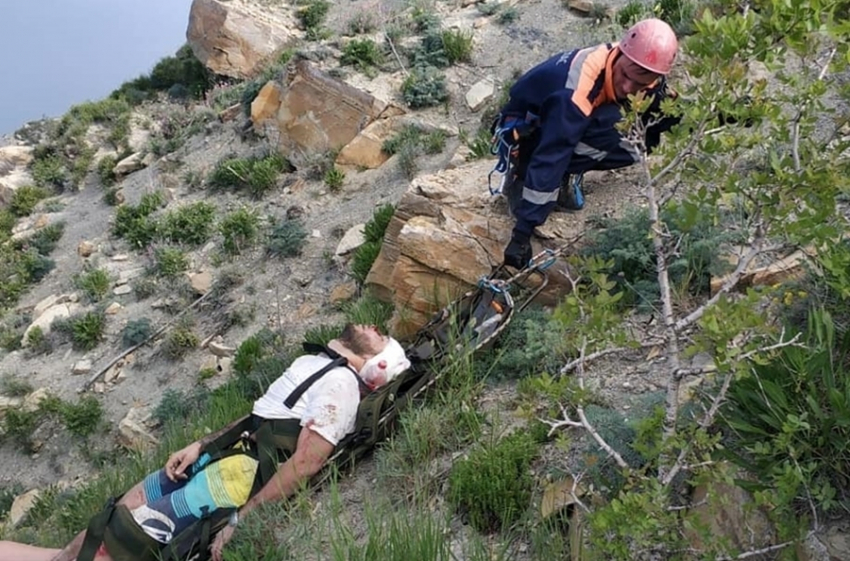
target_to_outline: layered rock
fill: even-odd
[[[30,147],[12,145],[0,148],[0,208],[7,206],[10,202],[15,191],[22,186],[32,184],[32,179],[27,170],[27,168],[33,158],[32,153],[33,149]]]
[[[283,8],[279,9],[241,0],[194,0],[191,7],[187,36],[188,43],[196,57],[214,73],[239,78],[246,78],[254,76],[264,64],[301,36],[293,10]]]
[[[509,238],[513,223],[507,215],[503,201],[489,194],[486,178],[494,162],[486,160],[463,165],[457,168],[415,178],[401,199],[386,232],[382,249],[366,280],[367,285],[380,299],[393,302],[397,311],[392,323],[392,331],[402,336],[412,333],[428,320],[434,312],[472,287],[483,277],[488,276],[501,264],[503,250]],[[551,238],[545,241],[547,247],[562,247],[582,225],[580,221],[564,224],[554,214],[549,227]],[[554,266],[550,271],[550,285],[543,297],[550,301],[565,293],[569,284]],[[542,240],[536,237],[532,242],[534,252],[542,251]]]
[[[257,132],[278,138],[283,153],[298,164],[300,155],[313,155],[339,149],[339,164],[372,168],[380,166],[388,157],[379,150],[383,141],[393,134],[396,125],[392,118],[404,114],[401,109],[330,76],[303,59],[293,65],[282,83],[272,81],[262,88],[252,105],[252,122]]]

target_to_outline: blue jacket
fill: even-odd
[[[616,103],[611,76],[611,68],[619,51],[615,44],[603,44],[556,55],[534,67],[521,77],[511,89],[509,101],[503,109],[502,114],[508,116],[526,117],[529,112],[539,117],[540,140],[533,152],[525,177],[523,199],[516,212],[517,216],[516,230],[531,236],[534,227],[544,222],[555,203],[562,178],[566,173],[573,154],[591,120],[591,114],[600,107]]]

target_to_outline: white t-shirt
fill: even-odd
[[[297,387],[312,375],[327,365],[332,360],[323,354],[317,356],[313,355],[305,355],[297,358],[283,374],[270,386],[265,394],[254,403],[253,414],[266,419],[299,419],[302,427],[307,426],[335,446],[345,436],[354,431],[360,398],[360,389],[354,373],[345,366],[337,367],[327,372],[308,389],[298,400],[292,409],[285,407],[284,402]]]

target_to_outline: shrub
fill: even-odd
[[[114,169],[118,162],[116,157],[112,155],[107,155],[100,159],[97,165],[97,174],[103,187],[110,187],[116,183],[117,178],[114,172]]]
[[[404,81],[401,88],[404,101],[413,109],[434,106],[444,102],[449,98],[444,75],[439,71],[430,67],[424,68],[415,68]]]
[[[74,283],[77,288],[83,291],[87,298],[93,302],[98,302],[109,292],[110,284],[110,279],[108,273],[103,269],[95,269],[78,275],[74,277]]]
[[[380,252],[385,232],[394,213],[394,205],[386,204],[377,209],[370,220],[364,225],[364,233],[365,243],[355,250],[351,263],[352,276],[361,284],[363,284],[373,264]]]
[[[338,168],[333,167],[327,171],[324,176],[324,182],[332,192],[337,192],[342,188],[346,176],[344,172]]]
[[[659,294],[654,248],[646,233],[650,228],[648,214],[644,209],[630,212],[620,219],[602,219],[600,230],[592,233],[583,254],[599,256],[603,259],[613,260],[605,272],[626,294],[623,304],[653,305]],[[708,292],[712,275],[722,274],[728,265],[719,258],[719,249],[725,243],[734,243],[739,235],[732,230],[696,218],[693,222],[684,209],[671,204],[665,210],[661,219],[670,226],[669,240],[677,244],[679,257],[668,264],[671,284],[691,294],[703,294]]]
[[[118,207],[112,231],[115,236],[124,239],[131,245],[139,249],[145,248],[157,238],[160,226],[157,220],[150,216],[154,212],[163,204],[164,200],[159,192],[143,195],[138,205],[122,205]]]
[[[520,518],[529,506],[534,485],[530,470],[531,463],[538,453],[538,445],[527,432],[519,432],[495,442],[486,443],[470,453],[467,458],[455,462],[449,475],[449,501],[468,514],[470,523],[480,531],[490,531],[508,527]]]
[[[153,98],[156,92],[167,92],[176,86],[196,98],[200,98],[205,91],[212,85],[212,74],[194,55],[188,44],[181,47],[174,56],[165,57],[156,64],[150,74],[141,76],[133,80],[126,82],[113,92],[110,97],[123,100],[132,105],[136,105]]]
[[[105,190],[102,199],[105,204],[109,206],[118,206],[123,200],[119,193],[120,193],[120,189],[112,187]]]
[[[201,245],[208,241],[213,232],[213,224],[217,210],[214,204],[202,201],[183,206],[169,212],[162,218],[162,237],[172,242],[190,245]]]
[[[10,397],[24,397],[33,391],[34,391],[34,387],[29,382],[10,375],[4,375],[0,380],[0,394]]]
[[[150,337],[153,332],[150,319],[148,318],[138,318],[140,319],[130,320],[123,329],[121,334],[123,348],[131,348],[143,343]]]
[[[306,331],[303,338],[305,342],[325,346],[330,341],[340,336],[343,331],[343,327],[339,325],[321,325],[316,327],[311,328]]]
[[[206,408],[210,399],[210,392],[203,386],[196,386],[191,391],[187,392],[170,388],[166,389],[160,401],[152,412],[152,418],[166,428],[176,423],[183,423],[188,420],[199,411]]]
[[[502,10],[497,19],[497,23],[500,25],[509,25],[519,20],[520,14],[518,10],[514,7],[509,7],[503,10]]]
[[[219,162],[211,173],[207,180],[211,186],[221,188],[233,188],[247,190],[254,198],[259,199],[277,185],[278,175],[292,170],[291,164],[279,154],[273,154],[264,157],[242,158],[228,158]]]
[[[473,43],[473,33],[470,31],[456,30],[444,30],[441,34],[442,43],[445,54],[450,64],[454,64],[460,62],[469,62],[471,58]]]
[[[649,15],[650,11],[648,7],[643,1],[637,0],[632,0],[623,7],[617,11],[616,20],[618,24],[625,28],[629,27],[638,21]]]
[[[59,155],[54,154],[50,154],[40,158],[36,157],[33,161],[30,168],[33,179],[37,186],[45,188],[50,188],[62,191],[70,180],[70,176],[64,161]]]
[[[375,210],[372,217],[364,226],[364,237],[367,242],[374,242],[383,241],[387,228],[394,214],[395,207],[391,204],[384,204]]]
[[[10,237],[13,229],[17,221],[16,217],[13,213],[6,209],[0,209],[0,243],[1,243]]]
[[[199,339],[188,325],[184,324],[177,326],[169,332],[162,344],[162,350],[165,356],[171,360],[178,360],[184,356],[199,344]]]
[[[89,436],[95,432],[103,419],[103,408],[99,400],[93,396],[83,396],[77,404],[65,403],[63,402],[60,408],[60,413],[63,423],[68,430],[73,434],[84,438]]]
[[[387,324],[392,316],[393,312],[393,307],[391,303],[385,302],[379,300],[371,294],[367,293],[354,301],[345,303],[342,308],[344,314],[347,322],[355,324],[374,325],[387,332]]]
[[[106,323],[105,317],[102,313],[96,312],[87,312],[85,314],[69,318],[67,325],[70,332],[73,347],[78,350],[90,350],[96,347],[102,339]]]
[[[37,231],[31,236],[23,241],[20,245],[15,246],[22,250],[32,249],[42,255],[48,255],[54,250],[58,242],[63,237],[65,224],[61,222],[52,223]]]
[[[252,211],[243,207],[226,215],[220,223],[219,228],[224,238],[223,246],[225,251],[230,254],[239,254],[243,250],[253,245],[258,235],[259,217]]]
[[[30,249],[20,255],[19,271],[25,283],[35,283],[40,281],[55,268],[55,261],[46,256],[39,253],[35,249]]]
[[[154,279],[146,278],[142,278],[133,283],[133,290],[136,300],[141,301],[153,296],[156,292],[157,288],[157,284]]]
[[[840,512],[842,508],[837,495],[850,484],[850,475],[834,466],[847,465],[850,455],[846,444],[850,435],[850,365],[846,359],[850,350],[850,331],[836,331],[830,313],[822,308],[811,312],[803,340],[805,346],[784,346],[772,362],[754,364],[749,375],[734,380],[728,391],[726,404],[721,411],[721,423],[730,440],[724,448],[728,456],[756,477],[743,484],[748,489],[766,493],[774,505],[792,516],[795,506],[808,513],[810,500],[819,510]]]
[[[354,35],[370,33],[378,28],[375,15],[369,11],[363,10],[361,11],[357,11],[348,21],[346,25],[347,30],[350,35]]]
[[[184,252],[178,248],[172,247],[162,247],[156,249],[154,253],[155,267],[156,274],[162,277],[169,278],[175,278],[188,269],[189,265],[188,259]]]
[[[339,62],[344,65],[350,65],[358,67],[362,71],[366,72],[374,67],[378,66],[384,61],[384,56],[375,42],[370,39],[364,39],[350,41],[344,48]]]
[[[351,262],[351,273],[355,280],[360,284],[364,284],[374,262],[377,258],[381,249],[381,242],[366,242],[358,247],[353,256]]]
[[[35,186],[23,186],[16,189],[9,203],[9,210],[16,216],[21,217],[30,215],[37,204],[42,200],[46,198],[50,195],[49,191],[43,188]]]
[[[32,355],[38,355],[51,353],[53,348],[51,340],[47,337],[39,326],[34,326],[29,332],[26,337],[27,348]]]
[[[5,412],[2,422],[3,433],[2,438],[11,440],[12,442],[28,451],[32,450],[32,435],[37,428],[43,416],[39,411],[29,411],[22,408],[9,408]]]
[[[266,250],[268,255],[279,258],[294,257],[301,255],[302,250],[306,243],[307,233],[301,221],[285,219],[273,227],[266,245]]]
[[[306,32],[307,38],[311,40],[318,40],[323,38],[325,34],[322,29],[330,7],[330,3],[325,0],[310,0],[307,5],[301,8],[297,14],[302,25]]]

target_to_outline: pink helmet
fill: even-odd
[[[655,73],[665,75],[670,72],[677,53],[678,43],[675,33],[667,23],[659,19],[653,19],[640,20],[628,30],[619,44],[620,51],[634,63]]]

